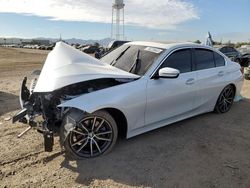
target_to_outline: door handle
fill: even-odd
[[[224,75],[224,71],[219,71],[218,76],[223,76]]]
[[[190,85],[194,84],[195,79],[193,78],[191,78],[186,81],[186,85]]]

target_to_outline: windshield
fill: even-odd
[[[153,63],[159,56],[164,50],[164,49],[152,47],[137,45],[124,45],[120,47],[109,53],[103,57],[101,59],[102,62],[109,64],[125,71],[130,72],[135,64],[136,61],[140,60],[140,66],[137,66],[136,71],[137,72],[131,72],[140,76],[144,75]],[[139,55],[138,53],[139,50]]]

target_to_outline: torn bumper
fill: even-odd
[[[24,77],[24,78],[21,84],[21,88],[19,97],[20,105],[22,109],[22,110],[17,113],[17,114],[13,116],[12,121],[12,123],[14,123],[18,121],[23,123],[27,123],[27,119],[25,117],[28,113],[28,111],[26,107],[27,106],[28,106],[29,101],[30,93],[26,86],[27,78],[28,77]]]
[[[20,121],[24,123],[27,123],[27,120],[24,120],[26,115],[27,115],[27,110],[28,109],[24,108],[20,111],[15,115],[14,115],[12,119],[12,123],[14,123],[18,121]]]

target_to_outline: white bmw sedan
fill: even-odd
[[[224,113],[230,110],[235,96],[239,94],[242,85],[243,79],[239,64],[233,62],[220,52],[210,47],[188,43],[179,43],[167,44],[147,42],[133,42],[127,43],[105,55],[100,61],[89,56],[63,43],[59,42],[49,55],[40,74],[29,91],[25,85],[27,80],[23,80],[20,99],[23,110],[14,117],[13,121],[29,122],[30,125],[39,127],[44,136],[45,150],[51,152],[53,144],[53,135],[59,132],[61,143],[67,154],[80,159],[99,156],[110,151],[116,142],[118,134],[124,134],[127,138],[200,114],[213,111],[220,113]],[[41,127],[35,119],[40,114],[44,120]]]

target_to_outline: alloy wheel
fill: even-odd
[[[234,97],[234,93],[235,95],[234,89],[230,86],[229,86],[225,88],[222,92],[219,98],[218,103],[218,107],[221,113],[228,112],[231,107],[233,103]]]
[[[96,116],[89,116],[91,117],[87,117],[80,121],[74,129],[70,131],[69,136],[69,145],[74,153],[78,156],[87,158],[94,157],[98,156],[105,152],[110,146],[112,144],[113,136],[113,131],[112,127],[108,121],[102,117]]]

